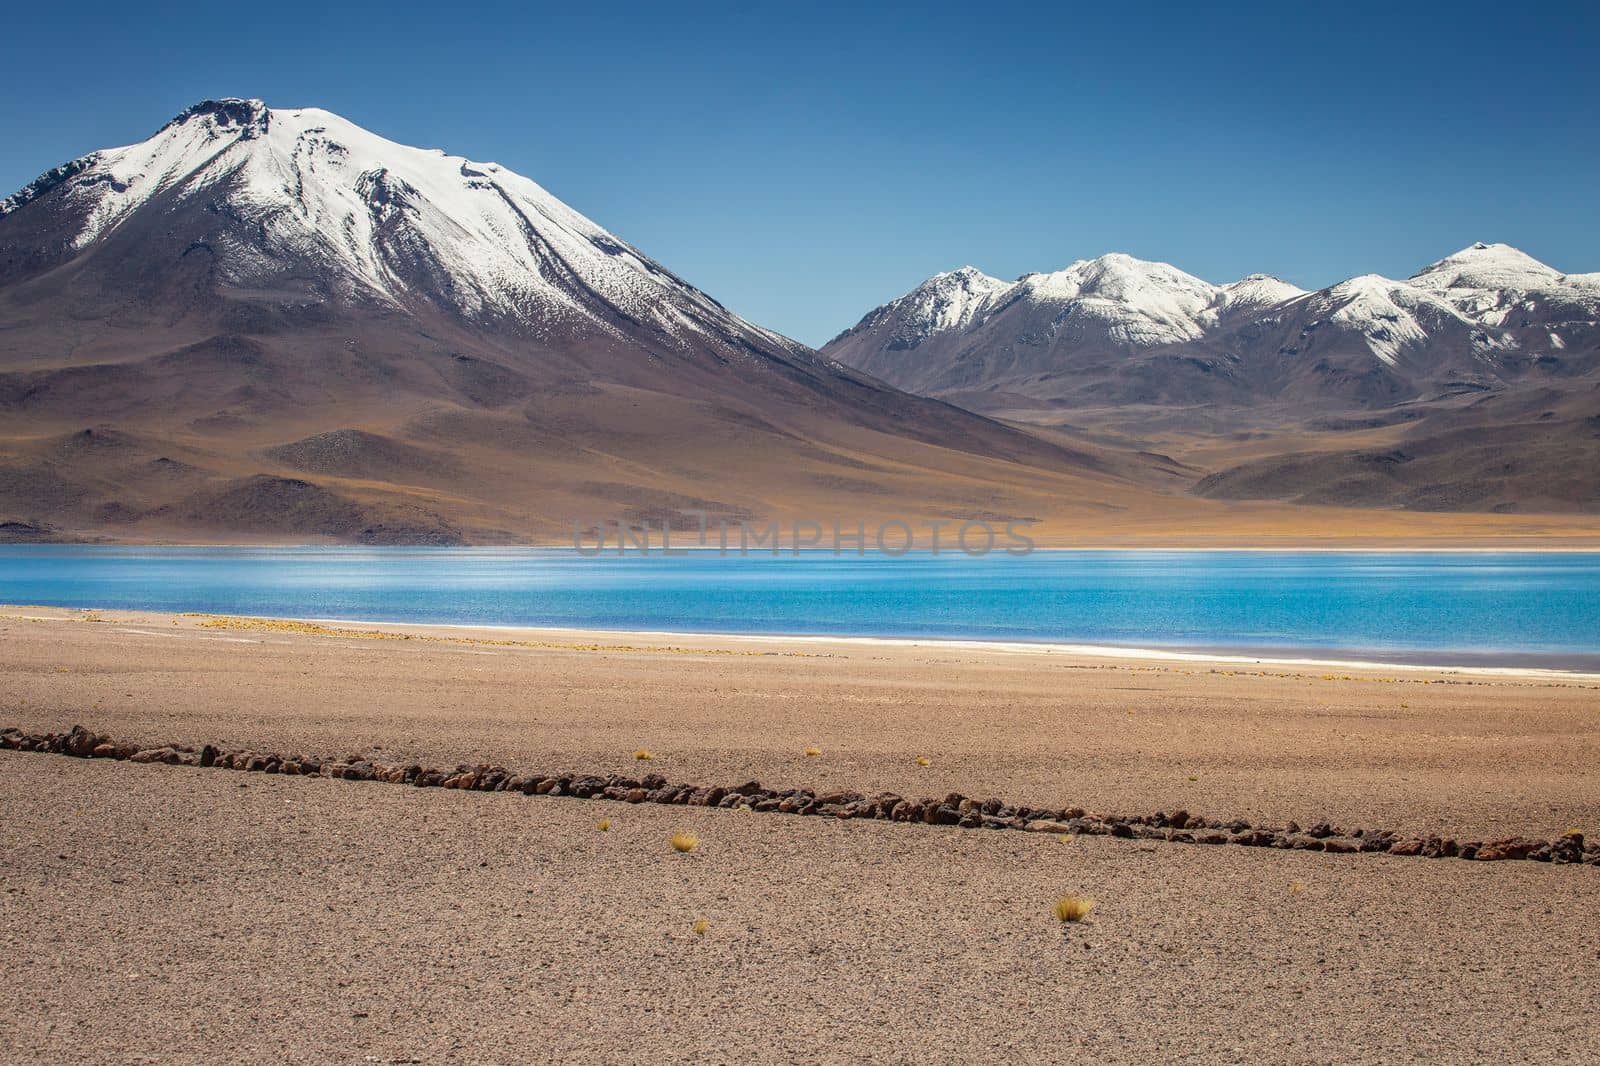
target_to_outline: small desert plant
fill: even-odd
[[[1075,839],[1075,834],[1067,833],[1061,834],[1048,834],[1054,836],[1060,843],[1072,843]]]
[[[692,833],[681,832],[670,838],[670,843],[675,852],[686,853],[693,851],[698,845],[698,839]]]
[[[695,921],[692,927],[694,933],[698,935],[703,936],[707,933],[710,927],[709,922],[702,918]]]
[[[640,748],[633,753],[633,757],[637,760],[644,761],[652,760],[654,757],[653,753],[647,749]]]
[[[1055,903],[1053,913],[1060,922],[1080,922],[1096,907],[1096,901],[1091,897],[1073,894],[1069,894],[1059,898]]]
[[[916,765],[920,767],[926,767],[931,765],[931,760],[926,756],[918,756],[916,760]]]
[[[609,818],[601,818],[597,824],[597,828],[601,831],[604,832],[609,830],[612,824]]]
[[[822,753],[821,749],[813,746],[805,749],[803,753],[806,757],[819,757]]]
[[[1306,892],[1306,886],[1303,882],[1295,881],[1290,884],[1289,889],[1290,893],[1297,895]]]

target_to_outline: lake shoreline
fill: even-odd
[[[1453,661],[1368,657],[1342,658],[1301,655],[1285,649],[1264,650],[1181,647],[1138,647],[1088,642],[961,637],[764,632],[725,630],[672,630],[489,623],[417,622],[392,619],[307,616],[194,611],[190,612],[159,612],[237,622],[261,621],[368,630],[484,632],[503,636],[526,635],[544,640],[605,641],[628,640],[663,641],[713,641],[774,646],[847,646],[977,651],[1026,655],[1066,655],[1074,658],[1288,668],[1458,674],[1468,677],[1499,677],[1600,683],[1600,655],[1569,660],[1584,666],[1514,665],[1500,660],[1512,658],[1556,658],[1532,653],[1462,653]],[[145,609],[108,606],[0,603],[0,611],[18,612],[39,609],[94,613]],[[1377,651],[1365,653],[1370,656],[1388,654]]]
[[[1137,543],[1037,544],[1027,554],[1105,553],[1148,554],[1178,553],[1335,554],[1600,554],[1600,532],[1564,544],[1559,537],[1528,536],[1538,544],[1529,544],[1516,537],[1462,538],[1468,543],[1446,543],[1352,539],[1347,543],[1331,537],[1334,543],[1197,543],[1186,541]],[[186,541],[99,539],[61,539],[44,541],[0,541],[0,548],[61,548],[237,550],[329,550],[411,552],[506,552],[529,551],[580,554],[570,541],[458,544],[369,544],[340,541]],[[834,552],[831,548],[801,547],[799,556],[829,556],[842,559],[881,557],[886,559],[927,557],[935,554],[920,541],[907,552],[897,556],[871,550],[860,556],[852,551]],[[736,550],[673,542],[670,555],[665,555],[658,543],[653,543],[647,556],[657,558],[693,553],[721,553],[730,558],[741,557]],[[766,549],[748,551],[749,558],[790,557],[798,553],[785,545],[776,553]],[[597,551],[585,547],[584,558],[619,558],[614,546]],[[942,548],[938,556],[961,557],[960,548]],[[625,553],[629,558],[647,555],[635,547]],[[1004,549],[998,547],[988,555],[1004,556]]]
[[[403,629],[485,630],[500,633],[524,633],[549,638],[665,640],[703,639],[773,645],[842,645],[846,646],[954,649],[1121,660],[1346,669],[1367,671],[1398,670],[1465,675],[1600,681],[1600,668],[1587,669],[1349,658],[1328,658],[1261,653],[1243,650],[1137,647],[1069,641],[811,633],[756,633],[736,631],[665,630],[474,623],[405,622],[387,619],[364,619],[257,616],[275,620],[316,624]]]

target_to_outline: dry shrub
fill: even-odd
[[[1054,913],[1057,919],[1062,922],[1079,922],[1086,918],[1096,905],[1096,901],[1091,897],[1074,894],[1070,894],[1061,897],[1055,902]]]

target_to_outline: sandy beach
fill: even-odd
[[[16,1057],[61,1062],[123,1048],[134,1061],[204,1060],[224,1047],[244,1059],[388,1061],[555,1059],[978,1061],[1169,1060],[1200,1052],[1235,1061],[1568,1061],[1600,1055],[1591,999],[1600,982],[1600,884],[1596,868],[1327,854],[802,818],[143,765],[0,751],[3,947],[16,964],[0,998],[0,1046]],[[45,732],[78,723],[122,739],[634,774],[638,749],[669,779],[976,796],[1104,811],[1187,810],[1209,816],[1484,837],[1600,829],[1600,683],[1590,677],[1232,664],[978,646],[300,623],[0,607],[0,725]],[[1087,923],[1063,926],[1048,912],[1070,890],[1099,900]],[[687,856],[666,846],[679,829],[702,840]]]

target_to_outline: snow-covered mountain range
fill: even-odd
[[[1589,369],[1600,350],[1600,274],[1564,274],[1507,245],[1478,243],[1432,264],[1405,281],[1367,274],[1312,293],[1265,274],[1218,286],[1171,266],[1115,253],[1006,283],[970,267],[936,275],[898,299],[877,308],[824,347],[825,353],[911,391],[956,398],[979,409],[1000,410],[1038,404],[1259,402],[1276,398],[1371,407],[1454,388],[1486,387],[1536,368]]]
[[[750,323],[532,182],[492,163],[396,144],[326,111],[227,98],[190,107],[140,143],[94,152],[55,168],[0,204],[0,537],[335,539],[392,542],[563,540],[583,515],[694,526],[700,513],[733,521],[801,515],[1034,517],[1135,526],[1169,514],[1215,515],[1210,497],[1422,509],[1600,511],[1600,275],[1566,275],[1503,245],[1474,245],[1401,281],[1366,275],[1314,293],[1262,274],[1217,286],[1168,265],[1114,254],[1006,283],[970,268],[936,276],[818,351]],[[1046,424],[1025,429],[983,415]]]

